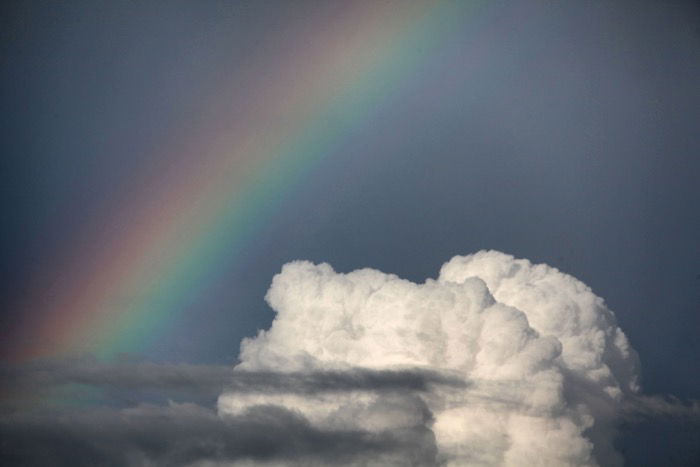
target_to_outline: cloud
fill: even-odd
[[[237,371],[341,371],[345,368],[362,368],[383,371],[405,368],[452,372],[470,383],[463,387],[435,386],[429,391],[402,400],[363,390],[327,395],[251,393],[223,393],[218,404],[220,414],[238,415],[254,405],[272,404],[302,413],[314,427],[324,430],[359,430],[377,433],[414,427],[422,420],[421,410],[428,409],[437,448],[435,462],[450,465],[621,465],[622,459],[612,446],[623,406],[638,393],[638,359],[604,301],[578,280],[551,267],[538,265],[496,251],[483,251],[473,255],[454,258],[443,266],[438,279],[417,284],[369,268],[345,274],[336,273],[330,265],[299,261],[285,265],[273,282],[266,299],[277,314],[271,329],[243,342]]]
[[[634,397],[627,398],[623,407],[623,411],[626,419],[630,421],[649,419],[661,419],[665,418],[676,419],[686,419],[692,421],[700,421],[700,401],[694,400],[685,402],[673,396],[659,396],[637,395]]]
[[[369,459],[386,465],[399,464],[434,465],[436,453],[434,435],[429,428],[430,414],[422,400],[413,394],[431,391],[437,384],[461,389],[467,384],[457,376],[423,369],[388,371],[354,368],[337,371],[301,371],[280,373],[271,371],[232,371],[231,367],[127,361],[108,363],[90,359],[71,359],[1,367],[0,371],[4,384],[15,392],[49,396],[75,383],[107,390],[99,395],[109,403],[143,398],[144,394],[163,396],[172,395],[195,397],[218,395],[224,389],[229,394],[276,394],[330,397],[334,394],[359,391],[381,394],[383,400],[397,412],[411,412],[416,422],[399,430],[371,430],[319,427],[312,425],[302,413],[278,405],[264,404],[252,405],[234,415],[221,415],[202,404],[168,402],[166,406],[140,403],[128,408],[100,407],[18,410],[17,402],[5,403],[0,422],[0,462],[4,465],[64,465],[68,466],[97,465],[303,465],[359,464]]]
[[[0,463],[11,465],[185,465],[189,466],[250,465],[414,465],[418,466],[505,465],[622,465],[622,458],[613,445],[619,425],[661,417],[700,420],[699,403],[639,394],[637,357],[604,301],[578,280],[546,265],[535,265],[495,251],[483,251],[473,255],[454,258],[443,266],[437,279],[417,284],[371,269],[339,274],[328,265],[299,261],[285,265],[273,281],[266,298],[277,314],[271,328],[242,343],[238,366],[160,364],[144,361],[103,362],[86,358],[0,367],[5,392],[49,395],[76,384],[100,388],[103,407],[26,409],[16,402],[4,403],[0,425]]]
[[[106,389],[113,393],[120,391],[154,392],[161,395],[218,396],[222,391],[233,392],[278,393],[312,393],[350,391],[354,390],[381,391],[401,390],[408,391],[429,391],[432,385],[444,385],[464,387],[467,383],[456,374],[441,373],[423,368],[385,371],[360,368],[345,368],[341,371],[306,371],[284,372],[231,370],[231,366],[159,363],[143,361],[104,362],[91,358],[39,361],[20,365],[0,364],[0,376],[5,386],[15,392],[49,393],[65,385],[78,384]]]
[[[92,358],[74,358],[38,361],[22,364],[6,364],[0,366],[0,375],[6,386],[16,393],[30,391],[34,393],[41,392],[47,395],[52,391],[64,385],[75,384],[98,387],[112,391],[153,391],[158,393],[192,395],[215,396],[225,389],[232,378],[230,366],[175,364],[162,364],[146,361],[131,361],[105,362]]]
[[[254,406],[236,416],[219,416],[214,411],[192,404],[171,403],[167,406],[140,405],[129,409],[118,410],[105,408],[61,413],[25,413],[3,418],[0,422],[0,459],[4,465],[114,466],[133,465],[223,465],[255,463],[294,465],[331,465],[337,463],[353,463],[357,458],[390,459],[415,459],[417,465],[427,465],[431,461],[425,457],[435,454],[434,440],[430,431],[422,427],[394,432],[365,432],[354,430],[321,430],[313,426],[300,414],[281,407],[269,406]]]

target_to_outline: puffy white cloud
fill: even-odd
[[[413,462],[453,465],[621,465],[621,458],[612,447],[616,422],[626,396],[637,392],[638,359],[605,303],[584,284],[550,266],[538,265],[495,251],[483,251],[472,255],[455,257],[443,266],[438,279],[418,284],[368,268],[346,274],[336,273],[329,264],[316,265],[302,261],[288,263],[273,280],[266,299],[277,315],[270,329],[242,342],[239,365],[233,371],[307,372],[357,370],[430,370],[464,378],[466,385],[431,384],[428,391],[412,392],[397,390],[354,390],[314,394],[284,393],[226,392],[219,397],[219,414],[237,416],[257,405],[278,405],[302,414],[316,429],[403,433],[421,437],[424,446],[437,448],[419,455],[412,451]],[[374,460],[383,464],[406,464],[408,459],[394,456]]]

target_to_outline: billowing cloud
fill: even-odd
[[[276,373],[330,371],[360,368],[377,371],[417,369],[453,374],[469,383],[462,386],[434,385],[423,393],[379,392],[362,389],[330,394],[226,392],[218,400],[219,413],[235,417],[258,405],[276,405],[303,415],[317,429],[379,433],[428,428],[434,436],[436,450],[429,455],[431,464],[465,465],[619,465],[623,460],[611,444],[625,401],[638,391],[638,359],[604,301],[578,280],[551,267],[538,265],[496,251],[483,251],[473,255],[454,258],[443,266],[438,278],[419,285],[369,268],[345,274],[336,273],[330,265],[300,261],[287,264],[274,279],[266,299],[277,314],[271,329],[243,342],[236,372],[267,371]]]
[[[443,266],[438,278],[419,285],[369,268],[341,275],[326,264],[288,263],[274,279],[266,298],[277,314],[271,328],[242,343],[238,366],[175,364],[128,360],[108,362],[85,358],[0,366],[5,398],[0,404],[0,465],[322,466],[331,465],[365,466],[564,465],[576,466],[621,465],[622,459],[612,446],[619,424],[661,418],[700,420],[699,402],[643,395],[638,391],[638,358],[603,301],[581,282],[553,268],[490,250],[454,258]],[[35,408],[31,404],[38,395],[66,394],[63,389],[98,388],[101,406]],[[30,396],[20,403],[8,395]]]

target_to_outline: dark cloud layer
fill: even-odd
[[[385,465],[438,465],[439,458],[432,426],[435,418],[419,395],[438,385],[466,389],[468,383],[449,374],[412,369],[397,371],[376,371],[354,368],[343,371],[325,371],[278,373],[271,371],[234,371],[224,366],[181,364],[161,364],[145,361],[100,362],[92,359],[74,359],[0,367],[5,394],[52,394],[57,390],[75,383],[100,389],[106,399],[128,396],[136,400],[150,391],[160,396],[215,397],[224,390],[228,393],[284,394],[311,395],[332,392],[369,392],[380,394],[375,410],[395,408],[405,413],[414,412],[421,414],[414,425],[395,430],[366,431],[361,429],[342,429],[316,426],[298,411],[272,404],[251,406],[241,414],[221,415],[206,404],[168,401],[164,404],[137,402],[126,408],[108,407],[104,400],[99,407],[23,409],[10,398],[5,400],[0,426],[0,464],[36,466],[196,465],[202,463],[253,462],[257,463],[282,462],[287,465],[361,464],[368,461]],[[639,396],[628,399],[624,408],[626,423],[633,423],[660,417],[688,420],[694,427],[700,418],[698,403],[685,404],[677,400]]]
[[[375,434],[358,431],[331,431],[315,429],[299,414],[277,406],[258,406],[237,417],[219,417],[215,412],[197,405],[172,403],[167,406],[139,405],[133,408],[119,410],[102,408],[84,411],[13,415],[0,422],[0,462],[4,465],[110,466],[141,465],[153,462],[159,465],[187,465],[203,461],[217,462],[240,460],[271,461],[284,460],[286,464],[295,463],[328,465],[397,454],[415,465],[430,465],[434,460],[436,451],[432,432],[423,425],[399,432]]]
[[[4,465],[55,465],[64,466],[101,465],[189,465],[204,461],[219,462],[246,460],[263,462],[284,460],[285,464],[321,465],[358,462],[369,459],[428,465],[435,464],[436,450],[434,436],[429,427],[432,416],[422,400],[411,393],[426,391],[431,384],[465,386],[461,379],[426,371],[374,371],[358,369],[329,372],[288,373],[232,371],[230,367],[146,362],[105,363],[83,359],[5,366],[0,371],[7,392],[51,395],[53,391],[74,383],[100,388],[107,395],[128,392],[133,398],[146,391],[154,391],[161,395],[217,396],[224,388],[229,392],[308,394],[345,391],[368,391],[386,394],[383,403],[409,406],[423,414],[417,426],[378,433],[359,430],[337,430],[315,427],[300,413],[272,405],[254,406],[239,415],[219,415],[211,408],[190,402],[178,403],[170,401],[165,405],[139,403],[127,408],[101,407],[20,410],[15,403],[13,410],[5,409],[0,424],[0,462]]]
[[[206,396],[217,396],[224,390],[235,392],[294,393],[313,393],[335,391],[364,390],[370,391],[393,390],[426,391],[432,383],[459,387],[465,385],[464,380],[456,376],[422,369],[411,369],[392,371],[351,368],[341,371],[282,372],[233,370],[229,367],[220,365],[162,364],[147,361],[106,363],[91,359],[39,361],[22,365],[0,365],[0,376],[6,389],[10,392],[38,391],[47,392],[60,386],[74,383],[116,391],[156,391],[160,394],[176,394]]]

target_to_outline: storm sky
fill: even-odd
[[[26,343],[9,332],[20,320],[41,321],[44,311],[27,309],[37,291],[70,280],[90,282],[75,273],[86,257],[111,247],[100,241],[135,229],[121,206],[169,183],[169,167],[188,164],[221,147],[202,142],[225,140],[227,132],[253,118],[245,104],[266,97],[251,94],[257,81],[275,80],[276,64],[300,62],[308,32],[324,31],[355,10],[372,11],[371,2],[220,2],[5,2],[0,9],[0,102],[2,106],[3,298],[2,316],[3,382],[2,424],[4,460],[19,462],[37,445],[45,446],[69,466],[81,454],[80,462],[141,463],[151,458],[167,464],[245,458],[266,462],[300,459],[357,461],[357,453],[386,459],[403,452],[418,466],[437,461],[441,447],[429,428],[439,413],[424,394],[479,387],[480,382],[411,366],[386,372],[357,360],[344,369],[315,366],[288,369],[262,365],[232,383],[227,375],[239,359],[240,342],[270,328],[279,310],[264,300],[273,279],[287,262],[298,260],[329,264],[340,274],[368,267],[419,285],[439,278],[442,265],[454,257],[491,249],[551,266],[580,280],[602,299],[639,358],[640,395],[680,398],[677,403],[659,399],[618,422],[625,426],[615,446],[629,465],[691,465],[700,459],[698,420],[680,410],[700,398],[700,209],[700,9],[691,2],[475,2],[450,33],[426,45],[418,64],[380,89],[374,110],[348,125],[320,161],[284,194],[235,259],[222,259],[205,287],[199,287],[175,324],[153,335],[152,344],[116,362],[99,362],[88,354],[52,361],[13,361],[9,354]],[[255,406],[226,418],[217,414],[217,397],[224,391],[258,395],[268,403],[280,394],[321,393],[328,399],[370,390],[413,417],[403,432],[374,430],[352,424],[331,430],[292,403]],[[87,386],[62,397],[81,401],[33,412],[25,391],[41,399],[71,383]],[[499,295],[483,276],[495,301],[520,309],[532,321],[532,312]],[[383,2],[387,18],[399,15],[403,2]],[[205,433],[201,446],[181,447],[195,433]],[[48,462],[42,457],[29,457],[37,466]]]

